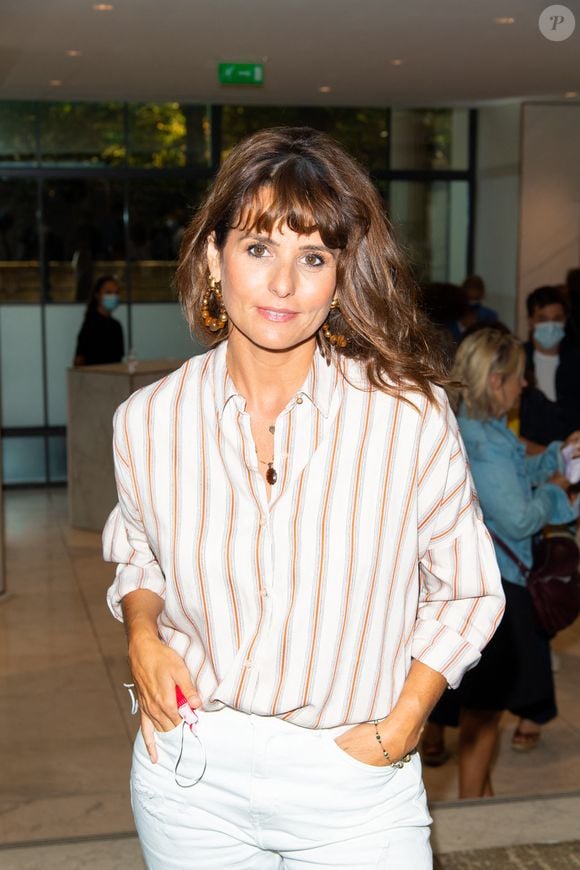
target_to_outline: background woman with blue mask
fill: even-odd
[[[566,334],[567,310],[564,297],[559,288],[554,286],[544,286],[536,289],[528,297],[526,302],[529,321],[530,339],[524,346],[526,354],[526,370],[525,375],[529,388],[524,391],[520,409],[520,435],[529,441],[546,446],[552,441],[565,439],[570,433],[580,428],[580,351]]]
[[[112,312],[119,306],[120,296],[119,286],[114,276],[106,275],[97,279],[91,299],[88,303],[84,321],[78,336],[74,362],[74,366],[93,365],[121,362],[124,354],[124,343],[122,325],[112,317]]]

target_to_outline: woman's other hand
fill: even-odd
[[[569,482],[565,475],[558,471],[553,474],[548,480],[547,482],[560,487],[567,493],[570,486]]]
[[[140,705],[142,733],[152,762],[157,762],[157,752],[154,739],[154,730],[167,731],[179,724],[180,718],[177,708],[175,686],[179,685],[191,707],[200,707],[201,701],[183,659],[158,637],[157,621],[164,604],[163,599],[147,589],[139,589],[125,595],[122,601],[123,614],[128,640],[129,662]]]
[[[365,723],[354,727],[340,735],[335,741],[337,746],[360,762],[375,766],[385,766],[399,761],[418,746],[424,726],[429,714],[447,686],[447,681],[441,674],[420,661],[414,659],[399,698],[389,715],[378,723],[378,732],[382,741],[377,741],[375,723]],[[383,749],[390,755],[388,760],[384,757]]]
[[[201,700],[192,682],[184,661],[176,652],[166,645],[157,637],[147,634],[136,634],[131,639],[129,646],[129,662],[138,695],[141,713],[141,727],[146,746],[152,761],[157,762],[157,752],[154,739],[154,731],[168,731],[177,726],[181,719],[177,709],[175,686],[179,685],[191,707],[200,706]]]
[[[389,760],[385,759],[381,745],[376,738],[376,727],[371,723],[358,725],[340,735],[335,741],[338,747],[360,762],[373,766],[386,766],[401,759],[415,748],[420,735],[403,737],[386,719],[378,724],[379,732],[384,750],[389,753]]]
[[[580,456],[580,430],[577,430],[569,435],[563,443],[562,448],[565,448],[571,446],[575,448],[572,455],[575,457]]]

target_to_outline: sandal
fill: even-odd
[[[514,751],[523,752],[529,752],[535,749],[537,746],[541,736],[541,731],[533,732],[523,732],[518,729],[516,729],[512,737],[511,743],[511,747]]]
[[[437,767],[441,766],[449,760],[451,756],[450,752],[446,747],[443,741],[437,742],[430,742],[423,740],[421,744],[421,758],[424,765],[430,767]]]

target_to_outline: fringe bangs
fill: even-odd
[[[365,232],[366,220],[357,220],[346,201],[340,201],[334,189],[301,158],[288,159],[265,178],[260,177],[248,186],[232,210],[232,217],[229,226],[241,230],[269,234],[275,229],[282,231],[285,226],[298,234],[307,236],[318,231],[324,244],[330,248],[344,250],[352,239],[354,224],[360,223],[359,231]]]

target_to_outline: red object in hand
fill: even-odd
[[[194,710],[190,705],[187,699],[183,693],[179,685],[176,684],[175,688],[177,705],[179,714],[184,721],[188,724],[191,730],[193,730],[198,721],[198,717]]]
[[[181,689],[179,685],[176,685],[175,688],[176,696],[176,700],[178,708],[185,704],[189,706],[188,701]]]

